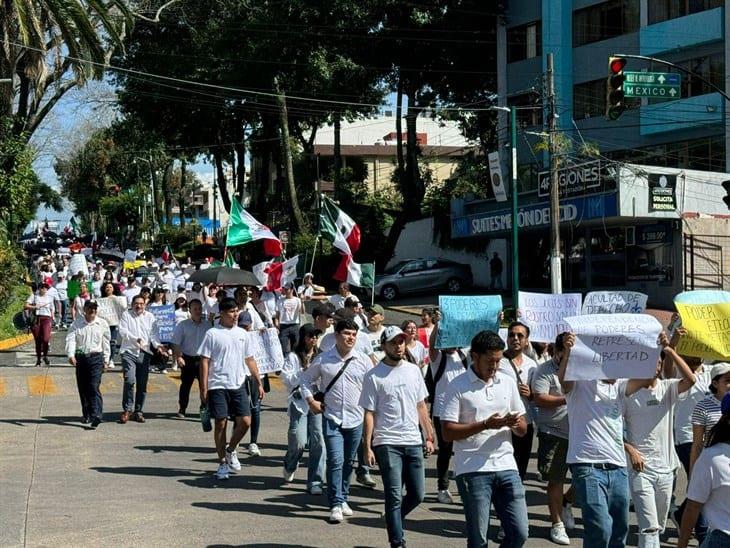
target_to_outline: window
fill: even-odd
[[[678,65],[699,75],[703,78],[721,89],[724,88],[725,73],[724,66],[724,55],[721,51],[717,53],[676,63]],[[716,92],[716,90],[700,79],[682,71],[681,98],[694,97]],[[650,98],[648,104],[653,104],[666,102],[666,100]],[[654,66],[649,70],[655,70],[659,72],[667,70],[664,66]]]
[[[639,0],[611,0],[590,7],[575,11],[573,15],[573,48],[586,44],[615,37],[628,33],[639,31]]]
[[[540,21],[521,26],[512,28],[507,30],[507,62],[513,62],[536,57],[541,55],[541,24]]]
[[[542,105],[540,100],[540,96],[536,91],[508,97],[507,102],[509,106],[527,107],[517,110],[517,121],[520,126],[537,126],[542,125]]]
[[[650,0],[648,3],[648,20],[649,24],[653,24],[707,10],[723,6],[725,0]]]
[[[579,120],[599,116],[604,116],[606,109],[606,99],[607,87],[606,78],[591,81],[575,85],[573,89],[573,115],[575,120]],[[642,103],[640,99],[629,98],[625,100],[626,109],[637,108]]]
[[[630,163],[707,171],[725,172],[726,162],[724,136],[705,138],[671,143],[635,149],[617,151],[605,153],[607,156],[614,160]]]

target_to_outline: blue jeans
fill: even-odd
[[[583,546],[593,548],[624,548],[629,526],[629,493],[627,469],[623,467],[609,470],[596,468],[589,464],[570,464],[577,505],[581,508],[584,527],[584,535]]]
[[[145,401],[151,355],[145,352],[141,352],[138,358],[128,352],[122,352],[122,363],[124,382],[123,389],[122,406],[124,411],[133,412],[141,412]]]
[[[480,548],[486,546],[490,515],[490,507],[493,503],[505,534],[504,539],[500,546],[504,548],[518,548],[523,546],[528,537],[528,519],[524,488],[517,469],[493,472],[478,472],[462,474],[455,478],[465,511],[468,548]]]
[[[682,443],[684,444],[675,445],[675,450],[686,474],[689,476],[690,457],[692,442]],[[707,535],[708,525],[701,511],[700,512],[694,529],[696,537],[701,544]],[[685,500],[678,508],[676,514],[677,519],[681,523],[682,518],[686,505],[686,497]]]
[[[325,466],[324,439],[322,429],[322,415],[310,413],[302,414],[294,405],[290,405],[289,412],[288,446],[284,461],[284,469],[290,473],[296,470],[308,442],[309,448],[307,483],[307,489],[311,490],[314,486],[321,487],[324,478]]]
[[[707,535],[702,543],[701,542],[700,548],[727,548],[730,544],[730,535],[729,535],[718,529],[712,531]]]
[[[330,419],[323,418],[323,428],[327,457],[327,470],[326,474],[328,486],[328,497],[330,508],[348,501],[350,478],[352,474],[353,466],[362,435],[362,423],[353,428],[347,429],[342,428]]]
[[[385,498],[385,515],[390,546],[400,546],[403,541],[403,519],[424,500],[425,492],[425,475],[423,461],[423,449],[421,445],[411,446],[401,446],[381,445],[373,448],[381,473]],[[402,496],[402,489],[405,484],[406,490],[406,496]]]

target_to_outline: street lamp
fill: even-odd
[[[136,156],[132,161],[140,160],[145,162],[148,164],[149,168],[150,188],[152,192],[152,206],[151,210],[152,216],[152,228],[151,232],[152,236],[154,236],[156,225],[157,227],[157,222],[155,210],[155,202],[156,198],[155,185],[154,179],[152,171],[153,168],[151,160],[147,158]],[[144,206],[143,211],[145,211],[147,206],[147,192],[144,192]]]
[[[517,311],[519,304],[519,272],[518,239],[518,204],[517,181],[517,136],[516,107],[496,106],[492,106],[487,110],[501,111],[509,113],[511,136],[511,169],[512,191],[512,247],[512,301],[516,319]]]

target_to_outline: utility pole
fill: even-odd
[[[559,189],[557,148],[556,137],[556,120],[557,116],[554,83],[554,62],[552,53],[547,53],[547,77],[548,121],[550,174],[551,236],[551,257],[550,261],[551,273],[551,293],[556,294],[562,293],[562,274],[560,229]]]

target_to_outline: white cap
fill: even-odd
[[[380,339],[381,343],[389,342],[400,336],[400,337],[404,337],[405,335],[399,327],[395,326],[389,326],[384,329]]]

